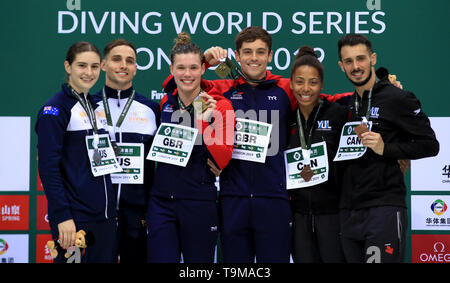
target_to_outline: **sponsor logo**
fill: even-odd
[[[145,117],[140,117],[137,112],[132,112],[134,113],[130,113],[128,120],[131,122],[135,122],[147,124],[148,123],[148,119]]]
[[[0,196],[0,230],[28,230],[29,206],[29,196],[25,195],[6,195],[4,196]]]
[[[49,263],[53,262],[53,259],[51,255],[50,251],[46,245],[47,242],[52,239],[50,234],[40,234],[36,235],[36,263]]]
[[[370,113],[370,117],[373,118],[379,118],[379,107],[372,107]]]
[[[392,255],[394,253],[394,249],[392,248],[390,244],[386,244],[385,247],[385,252]]]
[[[231,96],[230,99],[242,100],[243,98],[243,96],[241,96],[245,93],[244,92],[240,92],[234,91]]]
[[[156,90],[152,90],[151,93],[151,99],[154,100],[161,100],[163,98],[166,93],[164,91],[160,92],[159,92]]]
[[[0,238],[0,255],[2,255],[7,252],[8,248],[8,244],[5,240]]]
[[[320,120],[316,122],[318,123],[318,125],[317,129],[320,130],[331,130],[332,128],[330,124],[329,120]]]
[[[104,109],[100,110],[102,111],[96,111],[95,113],[97,118],[102,119],[106,119],[106,114]]]
[[[419,195],[411,195],[411,220],[412,224],[411,226],[412,230],[450,230],[450,217],[446,212],[447,208],[447,204],[449,201],[449,197],[442,195],[425,196]]]
[[[439,216],[445,213],[447,209],[447,206],[445,202],[440,199],[438,199],[434,201],[431,206],[431,211],[432,209],[433,213]]]
[[[445,165],[442,169],[442,176],[447,176],[447,178],[442,180],[442,183],[450,183],[450,165]]]
[[[450,254],[448,248],[450,245],[450,235],[412,235],[412,263],[450,263]]]
[[[163,112],[171,112],[175,111],[173,109],[174,105],[168,104],[166,104],[163,109]]]

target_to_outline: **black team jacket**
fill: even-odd
[[[403,175],[398,164],[398,159],[418,159],[437,155],[439,151],[439,144],[427,116],[423,111],[420,102],[412,92],[406,91],[393,86],[388,79],[388,73],[386,69],[381,68],[377,70],[378,82],[374,84],[369,121],[373,121],[372,131],[381,134],[384,144],[384,151],[382,155],[377,154],[369,148],[361,158],[353,160],[339,162],[342,167],[342,187],[341,208],[353,210],[378,206],[397,206],[406,207],[406,188]],[[360,99],[355,91],[351,98],[347,97],[342,98],[349,103],[349,121],[361,121],[361,117],[357,117],[355,113],[355,99]],[[368,90],[360,102],[359,113],[366,113],[368,101]],[[342,103],[346,101],[337,101]]]

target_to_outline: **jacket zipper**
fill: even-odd
[[[400,211],[397,211],[397,230],[399,243],[401,244],[402,240],[401,233],[402,235],[402,225],[401,220]]]
[[[108,197],[107,188],[106,184],[105,175],[103,175],[103,179],[105,192],[106,205],[105,206],[105,217],[106,219],[110,218],[108,216]]]
[[[117,204],[116,206],[116,210],[119,210],[119,206],[121,193],[121,184],[118,184],[117,201],[116,199]],[[119,108],[119,114],[120,112],[120,94],[121,90],[118,90],[118,102],[117,104]],[[122,140],[122,133],[119,127],[119,141],[121,144]]]

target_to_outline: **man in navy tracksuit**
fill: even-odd
[[[159,105],[140,94],[135,92],[132,82],[137,70],[136,61],[136,50],[133,44],[123,39],[117,39],[107,44],[104,49],[104,59],[102,63],[102,68],[105,73],[105,87],[93,97],[97,105],[96,111],[100,114],[100,118],[104,128],[108,129],[111,139],[119,143],[132,143],[144,145],[144,152],[141,153],[141,157],[144,161],[143,174],[143,180],[139,183],[117,183],[112,175],[113,185],[117,199],[119,242],[120,263],[137,262],[146,262],[147,257],[146,238],[146,213],[149,194],[154,175],[154,162],[145,159],[148,153],[160,119]],[[121,157],[122,166],[127,165],[127,157]],[[105,101],[108,105],[110,115],[105,110]],[[125,115],[122,122],[119,121],[121,113]],[[111,117],[109,127],[107,115]]]
[[[38,136],[38,148],[39,172],[48,202],[48,212],[53,240],[58,238],[58,224],[70,219],[74,220],[77,231],[82,229],[94,234],[95,244],[87,249],[85,255],[80,259],[83,263],[87,258],[91,262],[114,262],[116,239],[115,231],[116,223],[115,196],[109,175],[94,177],[90,168],[90,162],[86,148],[85,136],[93,134],[93,130],[85,111],[77,100],[72,94],[69,86],[64,84],[61,91],[57,93],[45,103],[44,107],[40,109],[35,129]],[[65,262],[64,254],[60,252],[54,262]],[[99,133],[104,135],[105,131],[98,122]],[[88,94],[87,98],[93,106],[92,98]]]
[[[259,163],[235,159],[231,160],[229,165],[224,169],[220,177],[221,217],[222,224],[221,237],[224,262],[253,262],[256,255],[256,262],[285,262],[289,261],[291,226],[292,221],[288,195],[285,187],[283,150],[287,145],[287,130],[290,113],[292,112],[293,103],[288,93],[288,80],[267,72],[266,80],[257,86],[251,86],[242,79],[237,80],[223,95],[232,102],[238,118],[245,118],[238,113],[244,113],[248,111],[256,111],[256,119],[273,125],[270,145],[265,163]],[[274,97],[270,102],[268,96]]]
[[[221,238],[223,258],[224,262],[253,262],[256,257],[256,262],[289,262],[290,256],[292,218],[288,195],[285,184],[284,163],[283,152],[287,146],[288,130],[291,114],[296,107],[295,99],[290,89],[289,80],[272,74],[266,70],[267,64],[272,60],[271,37],[266,31],[258,27],[249,27],[240,32],[236,39],[236,59],[241,65],[242,71],[248,80],[241,78],[234,80],[218,80],[214,81],[215,86],[232,102],[237,118],[244,118],[272,124],[273,128],[265,163],[260,163],[244,160],[232,159],[229,164],[222,172],[220,176]]]

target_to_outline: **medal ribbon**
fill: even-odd
[[[80,103],[83,108],[87,114],[95,135],[98,135],[98,130],[96,121],[96,117],[92,106],[90,102],[87,98],[87,96],[85,100],[84,95],[82,98],[69,84],[69,88],[71,89],[72,94]]]
[[[367,125],[370,116],[370,112],[372,99],[372,95],[373,87],[372,87],[369,92],[368,97],[368,103],[367,108],[366,115],[362,117],[363,123],[366,123]],[[359,116],[359,95],[357,95],[355,99],[355,113],[358,118]],[[376,78],[375,84],[376,83],[379,81],[377,77]]]
[[[300,109],[297,109],[296,113],[297,123],[299,134],[302,151],[303,157],[306,164],[309,164],[309,157],[310,159],[309,152],[312,141],[312,136],[315,124],[319,113],[323,104],[323,100],[319,99],[319,105],[314,117],[312,125],[308,136],[308,140],[306,144],[305,135],[301,119]]]
[[[94,148],[94,152],[93,156],[94,162],[96,165],[100,165],[101,161],[101,157],[98,150],[99,139],[98,130],[97,126],[95,113],[91,104],[89,100],[83,96],[82,98],[70,85],[68,85],[71,90],[72,95],[77,99],[87,114],[94,133],[94,138],[92,144]]]
[[[227,58],[225,60],[225,64],[232,70],[236,72],[237,74],[232,73],[234,72],[230,72],[230,75],[233,80],[237,79],[239,76],[243,78],[244,80],[248,82],[257,84],[261,83],[265,81],[265,78],[261,80],[255,80],[247,78],[246,76],[238,66],[238,65],[234,63],[234,62]]]
[[[124,107],[119,117],[115,127],[113,124],[111,116],[111,112],[109,106],[107,98],[105,91],[105,87],[103,87],[102,94],[102,99],[105,111],[105,113],[107,121],[107,125],[114,128],[116,127],[120,128],[130,108],[135,96],[135,91],[134,88]],[[110,132],[111,141],[115,141],[115,130],[112,136]]]

